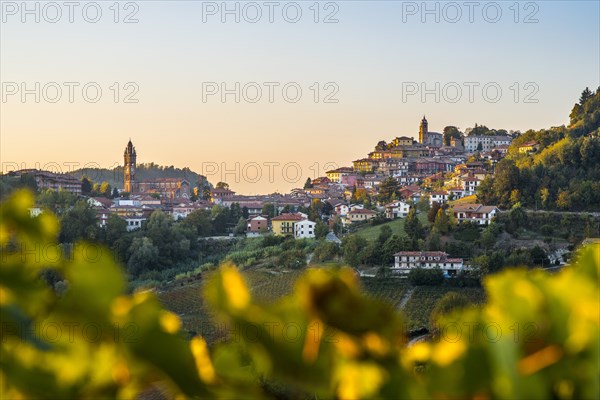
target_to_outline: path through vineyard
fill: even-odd
[[[406,305],[412,296],[415,289],[411,287],[404,293],[399,303],[398,308],[399,310],[404,309]]]

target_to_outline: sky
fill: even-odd
[[[62,171],[85,166],[110,168],[123,163],[123,151],[130,137],[136,147],[139,161],[191,169],[206,176],[213,184],[224,179],[238,194],[285,192],[335,167],[351,165],[352,160],[365,157],[379,140],[390,140],[397,136],[417,137],[420,120],[426,114],[431,132],[452,124],[463,130],[477,123],[491,128],[523,131],[567,124],[569,112],[586,85],[593,90],[600,84],[600,10],[599,1],[475,2],[332,1],[261,2],[143,1],[110,1],[72,3],[2,1],[0,31],[0,159],[3,173],[18,168],[43,168]]]

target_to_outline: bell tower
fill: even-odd
[[[424,144],[426,144],[427,140],[428,132],[428,123],[424,115],[422,120],[420,124],[419,133],[419,143]]]
[[[130,193],[134,193],[138,191],[138,187],[137,182],[135,178],[136,168],[136,151],[130,139],[124,152],[124,191]]]

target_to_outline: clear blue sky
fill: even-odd
[[[207,14],[223,2],[177,1],[136,1],[137,8],[120,9],[118,24],[110,2],[100,2],[102,15],[98,23],[85,22],[80,7],[74,10],[74,23],[68,23],[68,9],[62,8],[62,18],[56,23],[47,22],[56,15],[53,9],[40,10],[40,23],[33,21],[34,15],[26,15],[2,2],[0,71],[4,89],[7,83],[62,82],[97,82],[104,92],[97,103],[86,102],[77,88],[73,104],[66,100],[66,87],[61,101],[35,103],[31,94],[23,104],[18,94],[2,100],[1,161],[36,164],[92,161],[106,168],[121,162],[122,151],[130,136],[137,147],[140,161],[188,167],[202,173],[210,162],[230,169],[268,162],[297,162],[301,167],[301,178],[293,179],[276,170],[271,183],[264,167],[262,178],[253,183],[242,174],[225,176],[233,188],[245,193],[285,190],[301,185],[306,177],[323,174],[326,162],[341,166],[366,155],[379,140],[401,135],[417,136],[419,120],[426,113],[431,130],[440,131],[448,124],[464,129],[477,123],[496,128],[522,130],[566,124],[571,107],[585,86],[595,89],[600,83],[600,10],[598,1],[551,1],[529,2],[477,2],[471,23],[466,2],[455,2],[462,15],[457,17],[457,8],[447,2],[426,2],[429,10],[439,7],[437,13],[422,15],[423,2],[373,1],[319,2],[319,22],[315,24],[314,1],[298,2],[303,15],[296,24],[285,21],[282,10],[286,5],[289,19],[295,18],[295,6],[283,1],[274,9],[274,22],[269,24],[268,7],[257,1],[263,18],[251,24],[256,10],[239,2],[240,23],[234,22],[235,15]],[[262,86],[263,98],[256,103],[234,102],[231,94],[223,104],[218,94],[201,101],[204,82],[235,84],[278,82],[273,104],[267,100],[267,87]],[[281,85],[295,81],[302,89],[302,98],[295,104],[282,98]],[[125,82],[135,82],[137,104],[123,103]],[[503,91],[496,104],[484,99],[482,86],[491,83],[491,98],[496,86]],[[440,102],[430,93],[423,102],[420,96],[421,83],[433,90],[437,81],[440,86]],[[115,81],[121,84],[119,102],[114,103],[110,87]],[[324,96],[337,86],[336,103],[323,103]],[[121,23],[125,15],[135,11],[136,24]],[[465,82],[474,82],[474,99],[470,103]],[[319,102],[314,104],[312,83],[319,82]],[[325,16],[332,13],[338,23],[322,23]],[[461,99],[453,103],[456,85],[463,91]],[[409,96],[405,90],[417,87],[420,92]],[[208,178],[216,183],[222,176],[216,173]],[[527,94],[538,103],[525,103]],[[91,7],[86,16],[95,17]]]

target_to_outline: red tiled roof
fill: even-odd
[[[536,141],[530,141],[526,142],[520,145],[519,147],[528,147],[538,145],[538,142]]]
[[[305,219],[302,215],[298,214],[289,213],[285,213],[278,216],[272,218],[273,221],[299,221]]]

